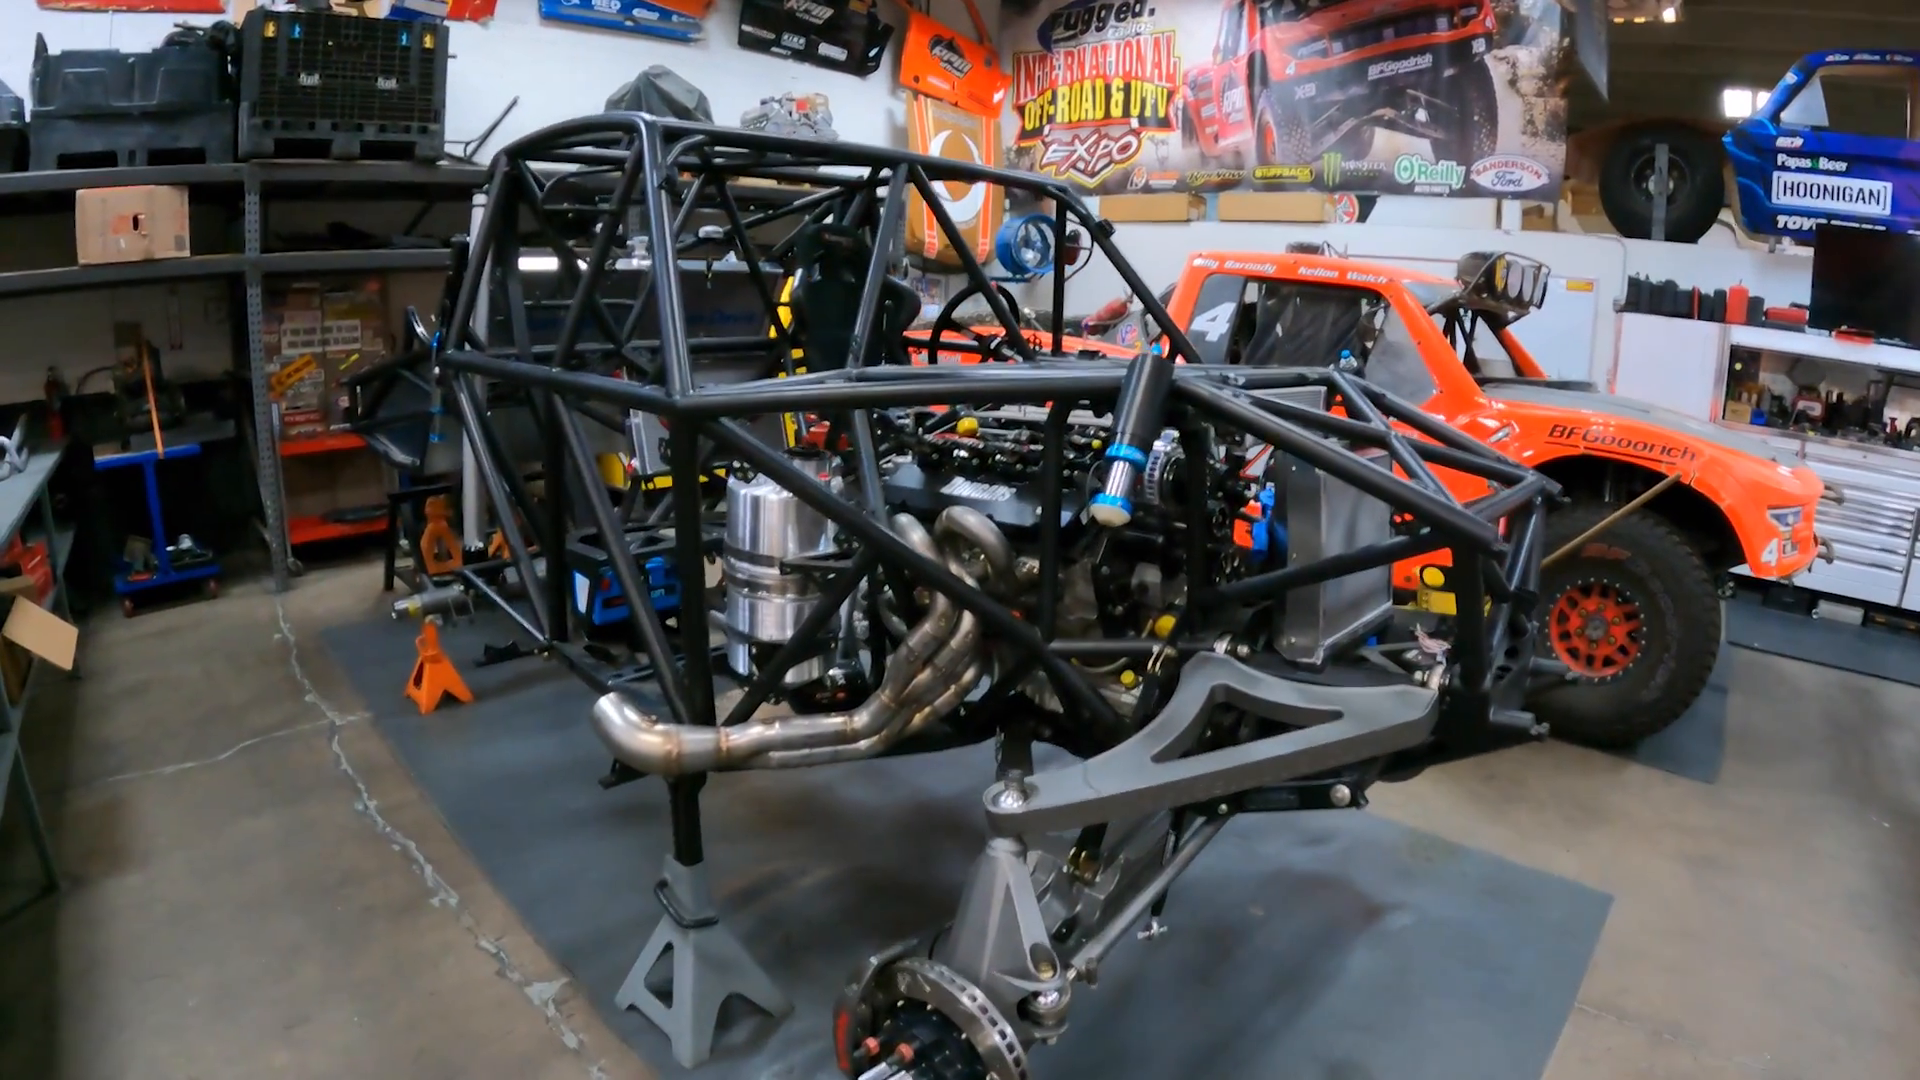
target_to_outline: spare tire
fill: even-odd
[[[1667,144],[1669,185],[1664,238],[1672,242],[1693,243],[1709,232],[1726,201],[1721,146],[1701,131],[1681,124],[1657,123],[1622,130],[1607,153],[1600,174],[1599,195],[1608,220],[1624,238],[1652,239],[1654,201],[1651,188],[1658,144]]]

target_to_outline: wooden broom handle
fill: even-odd
[[[147,401],[149,405],[151,426],[156,445],[156,456],[163,458],[165,449],[158,416],[157,405],[149,347],[143,339],[140,346],[140,353]]]

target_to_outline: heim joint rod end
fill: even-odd
[[[1173,376],[1172,360],[1144,350],[1131,360],[1114,409],[1114,439],[1105,452],[1106,477],[1101,490],[1091,501],[1088,513],[1097,524],[1111,528],[1125,526],[1133,515],[1132,493],[1147,462],[1152,443],[1162,430],[1166,400]]]

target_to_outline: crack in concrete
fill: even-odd
[[[222,753],[211,757],[186,761],[158,767],[122,773],[84,782],[70,790],[76,792],[85,791],[99,786],[139,779],[166,776],[191,769],[222,762],[253,746],[292,734],[331,724],[333,720],[324,719],[294,725],[241,741]],[[357,722],[367,718],[365,714],[355,714],[342,718],[345,723]]]
[[[1694,1040],[1674,1034],[1656,1027],[1627,1019],[1576,1001],[1574,1007],[1578,1010],[1612,1022],[1636,1031],[1683,1047],[1700,1057],[1716,1062],[1754,1073],[1771,1073],[1774,1067],[1763,1060],[1723,1056],[1713,1052]]]
[[[271,594],[281,638],[286,643],[289,668],[304,692],[305,700],[320,711],[325,719],[307,727],[325,725],[337,769],[355,786],[354,807],[394,849],[406,856],[413,872],[420,876],[430,893],[429,904],[456,912],[458,924],[473,938],[475,947],[493,959],[499,975],[520,990],[544,1016],[546,1024],[570,1051],[585,1056],[586,1040],[566,1023],[555,1001],[566,980],[535,982],[518,969],[504,945],[483,930],[462,904],[458,892],[444,880],[414,841],[385,819],[366,784],[349,759],[340,740],[346,726],[362,716],[342,713],[322,696],[300,663],[298,643],[279,593]],[[607,1080],[603,1063],[594,1060],[587,1067],[588,1080]]]

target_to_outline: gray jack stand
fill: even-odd
[[[685,1068],[695,1068],[710,1057],[723,1001],[738,994],[778,1019],[792,1012],[792,1004],[719,919],[709,891],[704,863],[688,867],[668,854],[656,892],[664,915],[615,996],[616,1008],[636,1008],[670,1037],[675,1058]],[[671,979],[665,1000],[646,985],[648,973],[670,951]]]

